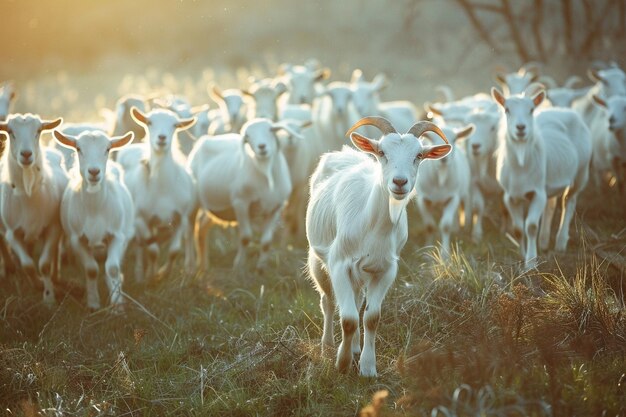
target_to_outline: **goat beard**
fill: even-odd
[[[33,165],[27,167],[23,167],[23,174],[22,174],[24,190],[27,196],[31,197],[34,188],[38,178],[37,171]]]
[[[391,222],[395,225],[398,221],[401,215],[414,194],[414,191],[413,191],[402,200],[398,200],[390,196],[389,199],[389,213]]]
[[[527,143],[513,143],[513,144],[510,148],[516,159],[520,167],[524,167],[525,163],[525,155],[526,151]]]

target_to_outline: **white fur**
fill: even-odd
[[[245,115],[245,105],[244,96],[241,90],[235,89],[220,90],[217,86],[209,87],[209,93],[212,99],[218,104],[219,108],[211,112],[210,123],[208,131],[208,135],[214,135],[226,133],[238,133],[246,120]]]
[[[109,303],[117,307],[123,303],[122,292],[123,275],[120,271],[127,247],[134,234],[134,208],[131,196],[121,179],[121,168],[108,158],[112,146],[122,146],[132,141],[132,134],[111,139],[103,131],[85,131],[76,137],[65,133],[55,132],[58,142],[77,152],[78,164],[72,172],[71,180],[64,193],[61,205],[61,222],[73,252],[78,258],[85,272],[88,307],[92,309],[100,308],[97,279],[99,274],[98,258],[104,257],[104,273],[109,292]]]
[[[544,97],[543,91],[532,98],[519,95],[505,98],[494,88],[492,94],[496,100],[505,110],[501,132],[501,145],[498,156],[497,178],[504,190],[504,203],[511,215],[514,233],[520,244],[527,269],[536,266],[538,234],[540,249],[547,249],[549,243],[551,223],[558,196],[562,196],[563,210],[555,246],[557,251],[565,251],[569,238],[569,227],[576,207],[577,197],[586,185],[592,145],[589,131],[578,114],[570,109],[547,109],[535,112]],[[539,221],[542,229],[539,234]]]
[[[211,220],[205,220],[205,225],[200,225],[197,240],[200,268],[205,269],[208,263],[205,238],[212,221],[237,223],[240,242],[233,266],[238,272],[242,272],[246,264],[248,247],[253,237],[253,227],[258,226],[261,230],[261,254],[257,263],[257,269],[262,271],[269,259],[269,248],[283,208],[291,192],[292,188],[288,165],[279,147],[279,142],[274,131],[285,128],[267,119],[254,119],[244,124],[240,134],[234,133],[202,138],[197,143],[189,157],[189,166],[196,180],[200,206],[209,215]]]
[[[353,71],[351,84],[352,92],[352,100],[359,116],[359,117],[376,116],[381,116],[387,118],[400,131],[407,131],[417,120],[417,111],[414,105],[408,101],[402,101],[382,102],[380,98],[380,91],[387,86],[387,79],[383,74],[379,74],[371,81],[366,81],[361,71],[357,69]]]
[[[56,128],[62,120],[44,121],[38,116],[30,114],[13,114],[0,124],[0,131],[8,136],[6,152],[0,163],[0,180],[1,194],[0,215],[2,219],[6,242],[16,255],[21,267],[29,276],[41,279],[44,285],[43,300],[47,303],[55,303],[53,277],[58,274],[58,251],[62,233],[59,218],[59,208],[63,191],[69,179],[61,164],[62,156],[54,150],[40,146],[41,131]],[[29,248],[29,244],[41,241],[42,245],[37,267],[34,260],[35,254]]]
[[[361,353],[359,366],[361,376],[376,376],[375,337],[384,296],[396,277],[400,252],[408,237],[406,206],[412,195],[420,161],[418,154],[427,155],[431,151],[411,134],[390,133],[375,141],[352,132],[352,138],[358,148],[374,154],[376,158],[346,147],[342,151],[324,154],[311,179],[309,204],[306,216],[306,231],[309,244],[308,270],[321,296],[321,306],[324,317],[322,349],[334,346],[333,327],[333,315],[337,304],[342,326],[342,341],[337,353],[336,366],[343,371],[349,369],[354,354]],[[359,311],[362,301],[362,291],[366,292],[367,304],[363,320],[365,324],[364,347],[361,352],[359,338]]]
[[[458,129],[445,126],[441,129],[450,142],[455,145],[450,154],[444,158],[437,160],[427,160],[421,165],[419,175],[416,182],[416,199],[421,219],[429,230],[435,231],[436,221],[433,208],[441,208],[441,213],[438,225],[441,241],[441,254],[444,259],[448,258],[450,251],[450,242],[451,234],[458,228],[460,204],[464,205],[465,214],[470,212],[470,191],[471,173],[467,157],[458,145],[457,141],[471,134],[474,126]]]
[[[340,150],[347,142],[345,134],[351,126],[359,120],[359,116],[354,106],[352,99],[352,91],[350,83],[340,82],[332,82],[325,88],[320,96],[313,104],[312,113],[313,127],[319,140],[322,152]]]
[[[623,196],[626,188],[626,96],[611,96],[605,100],[597,98],[596,105],[600,107],[602,116],[594,120],[591,129],[594,144],[591,167],[596,186],[600,186],[603,179],[608,175],[615,177],[619,191]]]
[[[124,168],[124,179],[133,198],[136,212],[135,221],[137,250],[136,279],[154,278],[159,279],[168,275],[177,256],[184,250],[186,271],[192,272],[194,268],[193,233],[193,224],[197,202],[193,177],[187,168],[184,156],[178,149],[177,131],[191,127],[195,119],[182,119],[167,109],[157,109],[145,114],[133,109],[133,117],[146,128],[149,142],[127,147],[120,152],[118,160]],[[160,249],[164,249],[167,254],[167,262],[156,272],[157,260]],[[144,255],[147,256],[147,268],[143,266]]]

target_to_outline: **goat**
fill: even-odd
[[[85,272],[88,307],[95,310],[100,308],[100,298],[98,292],[99,258],[103,258],[106,282],[109,290],[109,300],[111,305],[120,306],[123,301],[121,289],[123,280],[121,265],[129,242],[134,234],[134,207],[130,193],[122,181],[120,168],[111,166],[116,163],[108,160],[110,151],[121,148],[132,141],[134,134],[130,132],[123,136],[110,138],[102,131],[84,132],[75,137],[55,129],[54,136],[61,145],[73,150],[77,153],[78,165],[70,182],[64,192],[61,204],[60,212],[63,229],[73,251],[79,259]]]
[[[339,307],[342,331],[342,341],[337,352],[336,367],[344,372],[350,367],[354,354],[360,353],[360,376],[376,377],[375,337],[381,314],[381,305],[385,295],[396,277],[400,252],[408,237],[406,207],[413,193],[419,165],[423,159],[442,158],[450,152],[451,145],[424,146],[418,138],[427,131],[433,131],[445,139],[444,135],[437,126],[429,122],[418,122],[405,134],[399,134],[389,121],[381,117],[366,117],[357,122],[348,132],[353,143],[362,153],[346,147],[342,151],[324,154],[312,177],[310,185],[310,201],[306,216],[306,233],[309,244],[308,271],[321,297],[321,307],[324,318],[322,341],[322,351],[334,345],[333,318],[336,303]],[[366,291],[367,303],[363,319],[365,331],[363,352],[360,348],[359,311],[362,299],[361,290]],[[379,140],[368,138],[354,131],[365,125],[376,126],[383,134]]]

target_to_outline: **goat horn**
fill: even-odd
[[[572,88],[577,84],[581,82],[582,82],[582,80],[579,76],[575,75],[572,75],[574,76],[570,76],[566,81],[565,80],[564,87],[568,88]]]
[[[421,121],[416,123],[411,127],[407,133],[413,134],[417,139],[425,133],[425,132],[430,131],[435,133],[443,139],[446,144],[450,144],[445,135],[437,125],[431,122],[425,121]]]
[[[371,116],[369,117],[365,117],[357,122],[350,128],[346,134],[347,137],[353,132],[360,127],[364,125],[371,125],[376,127],[385,135],[392,133],[397,133],[396,129],[393,126],[388,120],[382,117],[376,116]]]

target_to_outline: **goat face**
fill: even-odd
[[[132,141],[134,135],[131,131],[122,137],[114,137],[110,139],[105,133],[98,131],[87,131],[83,132],[77,137],[65,134],[55,130],[54,135],[57,141],[62,145],[71,149],[75,149],[78,155],[79,167],[81,177],[88,193],[94,193],[100,191],[103,180],[106,176],[107,166],[110,151],[126,145]]]
[[[252,157],[259,161],[263,161],[271,159],[278,151],[278,140],[275,133],[276,129],[273,123],[268,119],[256,119],[245,124],[242,130],[243,144],[248,154]]]
[[[497,134],[499,122],[499,115],[486,112],[468,114],[465,122],[474,124],[474,131],[468,136],[467,143],[467,151],[471,158],[478,158],[490,155],[495,151],[497,140]]]
[[[333,104],[332,107],[333,114],[339,117],[347,114],[348,110],[348,106],[352,97],[352,92],[348,85],[344,86],[333,84],[332,83],[325,92],[331,99]]]
[[[148,133],[150,146],[153,152],[157,154],[165,154],[171,152],[171,148],[174,137],[176,131],[190,128],[195,122],[195,118],[181,119],[172,111],[165,109],[155,109],[146,114],[134,107],[131,112],[133,117],[136,121],[144,126]]]
[[[603,98],[609,98],[618,95],[626,95],[626,75],[623,70],[617,67],[613,67],[602,70],[589,72],[589,77],[594,81],[602,84]]]
[[[436,133],[446,141],[445,136],[438,127],[429,122],[418,122],[405,134],[398,134],[388,121],[379,117],[367,117],[358,122],[349,131],[351,139],[355,146],[362,151],[374,155],[380,164],[381,184],[385,186],[391,198],[398,200],[403,200],[411,194],[414,189],[419,165],[424,159],[439,159],[446,156],[451,150],[451,145],[447,144],[443,145],[426,146],[417,138],[427,131],[432,131]],[[364,125],[373,125],[382,130],[383,134],[380,140],[371,139],[353,131]]]
[[[51,121],[40,120],[39,116],[28,114],[15,114],[8,117],[7,121],[0,123],[0,131],[2,131],[9,137],[11,157],[16,161],[20,167],[25,168],[31,167],[34,163],[40,159],[41,149],[39,141],[42,131],[53,129],[63,122],[61,118]]]

